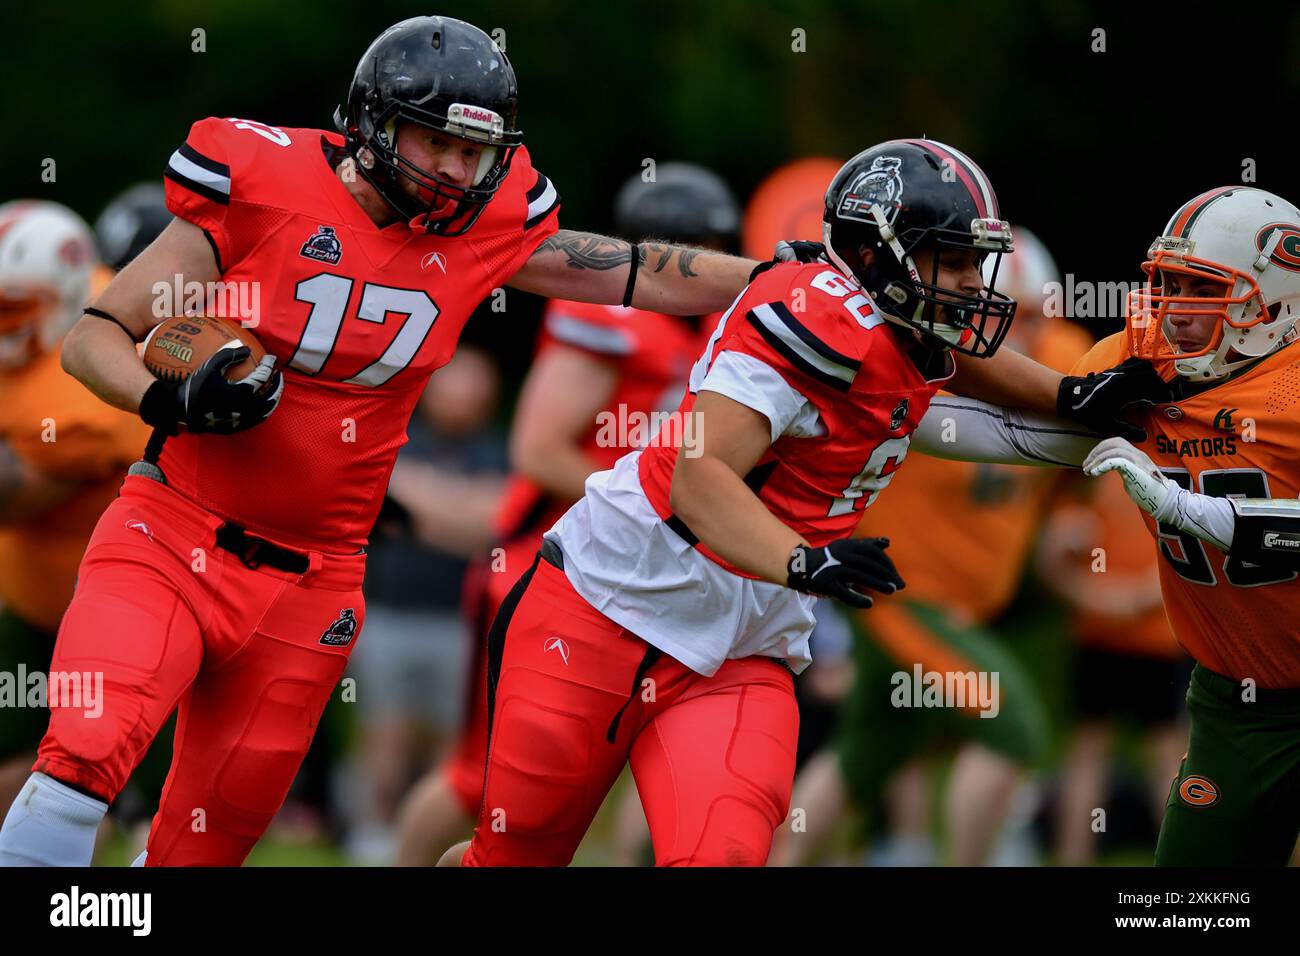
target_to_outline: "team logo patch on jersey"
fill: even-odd
[[[330,226],[320,225],[316,234],[312,235],[303,245],[300,251],[300,256],[333,265],[339,262],[342,254],[341,243],[337,236],[334,228]]]
[[[424,256],[421,261],[421,270],[428,270],[432,265],[437,265],[443,275],[447,275],[447,261],[445,255],[439,251],[432,251]]]
[[[870,209],[875,205],[881,206],[887,222],[892,223],[900,208],[904,185],[901,174],[902,158],[882,156],[874,159],[870,168],[857,177],[846,192],[838,210],[839,217],[865,222],[873,222]]]
[[[356,633],[357,625],[353,608],[341,609],[340,615],[323,633],[319,643],[324,645],[339,646],[346,646],[352,641]]]
[[[1201,775],[1188,775],[1180,784],[1178,790],[1180,800],[1185,804],[1194,808],[1205,808],[1216,804],[1220,798],[1220,792],[1215,784],[1208,778]]]
[[[909,402],[905,396],[891,412],[890,423],[890,431],[898,430],[905,423],[909,410]]]

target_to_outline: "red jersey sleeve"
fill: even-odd
[[[626,318],[632,310],[620,307],[553,299],[548,305],[544,315],[542,349],[552,343],[559,343],[587,353],[601,360],[617,362],[633,356],[642,345],[636,324]]]
[[[186,140],[170,157],[164,177],[166,205],[173,214],[202,228],[213,242],[223,273],[245,252],[237,222],[241,187],[241,162],[252,145],[237,139],[239,132],[229,120],[210,117],[194,123]]]
[[[868,341],[863,332],[884,323],[864,295],[860,303],[848,300],[853,290],[836,272],[815,265],[770,270],[751,286],[729,320],[732,327],[720,343],[721,351],[737,351],[753,356],[775,369],[793,387],[810,394],[822,388],[848,393],[861,367]]]

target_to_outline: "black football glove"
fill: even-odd
[[[1118,436],[1132,442],[1143,442],[1147,436],[1145,430],[1121,418],[1121,412],[1130,406],[1141,403],[1152,404],[1171,401],[1172,397],[1169,384],[1162,380],[1148,360],[1130,358],[1119,365],[1099,373],[1094,372],[1084,376],[1065,376],[1059,386],[1056,405],[1058,416],[1082,424],[1104,436]]]
[[[749,276],[749,282],[753,282],[756,277],[769,269],[787,262],[797,262],[806,264],[825,260],[825,247],[822,243],[803,240],[781,240],[776,245],[773,259],[756,266]]]
[[[835,598],[854,607],[869,608],[873,602],[861,589],[867,588],[884,593],[891,593],[904,587],[904,583],[885,551],[890,543],[886,538],[850,539],[837,540],[817,549],[800,544],[793,550],[788,565],[787,586],[801,592]]]
[[[173,436],[182,431],[230,434],[248,429],[265,420],[277,407],[283,391],[283,375],[274,369],[275,357],[269,354],[263,357],[252,373],[237,381],[227,381],[223,370],[247,359],[251,353],[247,346],[237,346],[232,343],[222,347],[180,384],[155,381],[147,390],[140,405],[139,414],[146,423]]]

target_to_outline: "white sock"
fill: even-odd
[[[107,804],[77,791],[41,773],[32,774],[19,793],[0,828],[0,866],[90,866],[97,829],[107,810]]]

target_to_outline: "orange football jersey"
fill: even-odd
[[[104,403],[61,368],[58,351],[49,351],[22,368],[0,376],[0,437],[22,460],[50,478],[83,481],[84,486],[34,519],[16,522],[0,528],[0,594],[5,604],[30,624],[53,632],[69,602],[82,553],[99,517],[116,494],[129,464],[141,457],[151,429],[136,417]]]
[[[1261,498],[1294,498],[1300,495],[1300,350],[1293,343],[1231,378],[1208,387],[1183,385],[1183,398],[1135,414],[1133,420],[1146,428],[1149,437],[1139,446],[1167,476],[1194,492],[1214,496]],[[1261,688],[1300,687],[1300,586],[1297,573],[1267,569],[1232,558],[1205,542],[1144,516],[1159,550],[1161,587],[1173,632],[1185,649],[1206,668],[1237,680],[1254,679]],[[1074,374],[1104,370],[1128,358],[1123,332],[1100,341],[1075,367]]]

